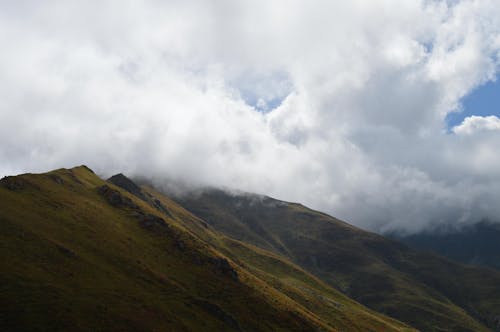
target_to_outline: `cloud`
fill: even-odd
[[[468,118],[450,134],[445,127],[446,114],[460,110],[460,100],[476,87],[495,79],[499,69],[500,47],[500,9],[495,1],[398,1],[392,0],[337,2],[270,1],[150,1],[139,2],[89,1],[7,2],[0,4],[0,43],[4,46],[0,55],[0,174],[51,169],[86,163],[104,176],[117,172],[150,176],[159,181],[166,178],[198,185],[223,186],[272,195],[281,199],[299,201],[359,225],[378,231],[397,229],[411,231],[445,222],[473,222],[483,217],[498,218],[500,161],[495,152],[499,142],[498,131],[463,136],[463,132],[486,126]]]
[[[453,133],[460,135],[470,135],[479,132],[487,130],[500,130],[500,120],[497,116],[491,115],[493,116],[472,116],[466,117],[460,125],[453,127]]]

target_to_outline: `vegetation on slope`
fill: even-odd
[[[399,243],[375,234],[363,231],[327,215],[306,208],[299,204],[288,203],[256,195],[231,195],[219,190],[207,191],[177,199],[182,205],[218,230],[237,240],[265,249],[287,259],[358,301],[373,309],[405,322],[424,331],[477,331],[500,330],[500,273],[492,270],[464,266],[434,255],[417,252]]]
[[[400,322],[370,310],[349,298],[329,285],[323,282],[286,258],[272,252],[214,232],[205,222],[176,204],[169,198],[157,192],[153,189],[145,187],[144,192],[148,195],[152,194],[159,199],[161,204],[168,206],[171,213],[179,218],[184,226],[217,248],[227,256],[271,286],[292,299],[298,304],[311,311],[323,321],[344,331],[367,331],[410,330]]]
[[[403,324],[375,313],[356,303],[282,258],[223,236],[166,197],[155,197],[150,191],[130,192],[98,178],[91,170],[83,166],[68,170],[63,169],[45,174],[28,174],[0,179],[0,249],[2,253],[0,281],[1,330],[12,331],[138,331],[158,330],[171,331],[222,331],[226,330],[265,331],[351,330],[398,331],[410,329]],[[341,304],[341,310],[320,310],[320,299]],[[275,268],[267,272],[266,265],[271,265]]]

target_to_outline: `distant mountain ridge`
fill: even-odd
[[[217,230],[235,239],[248,243],[284,256],[347,295],[373,309],[403,321],[424,331],[486,331],[484,324],[495,330],[500,330],[500,273],[488,270],[461,265],[435,255],[418,252],[401,243],[360,229],[320,212],[311,210],[299,204],[288,203],[261,196],[230,194],[221,190],[209,190],[191,196],[187,195],[177,198],[178,202]]]
[[[403,242],[414,248],[434,252],[454,260],[468,264],[477,265],[494,268],[500,270],[500,224],[486,221],[482,221],[475,224],[465,226],[459,229],[449,230],[441,230],[427,231],[406,236],[394,234],[388,235],[393,238]]]

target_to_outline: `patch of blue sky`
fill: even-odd
[[[449,113],[446,118],[446,123],[449,130],[455,126],[459,125],[467,117],[475,115],[478,116],[487,116],[494,115],[500,118],[500,80],[498,79],[495,81],[491,81],[475,89],[468,95],[464,97],[461,103],[462,105],[462,110],[458,112]]]
[[[270,112],[280,106],[283,101],[287,96],[282,96],[267,100],[260,98],[245,96],[243,96],[243,100],[249,105],[253,107],[258,111],[264,113]]]
[[[292,84],[287,74],[282,72],[273,72],[264,74],[258,73],[246,73],[229,83],[238,90],[241,97],[246,104],[252,107],[259,112],[266,113],[271,111],[280,106],[283,101],[291,92],[293,88]]]
[[[434,49],[434,45],[432,41],[428,41],[426,42],[422,42],[421,44],[424,48],[426,53],[428,54],[432,53],[433,49]]]

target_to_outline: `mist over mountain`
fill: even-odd
[[[68,1],[0,1],[0,331],[121,331],[190,331],[500,332],[500,79],[500,0],[271,0],[154,0],[132,1],[106,0]]]
[[[500,7],[495,0],[432,1],[351,1],[347,2],[261,1],[244,2],[170,1],[123,2],[119,1],[47,2],[25,0],[0,2],[0,124],[0,175],[40,171],[84,163],[106,177],[121,172],[131,175],[153,177],[156,183],[171,179],[193,186],[226,187],[300,202],[377,232],[398,231],[413,233],[445,223],[469,224],[485,218],[498,221],[500,190],[500,156],[497,152],[500,139],[498,109],[487,102],[483,109],[467,109],[464,100],[487,85],[495,85],[500,63]],[[454,114],[460,119],[450,126],[448,118]]]
[[[426,230],[426,231],[406,236],[399,234],[390,234],[388,235],[418,249],[435,252],[454,260],[473,265],[477,265],[500,269],[500,224],[486,221],[482,221],[472,225],[467,225],[459,228]]]

